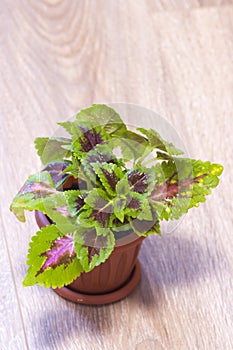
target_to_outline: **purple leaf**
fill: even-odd
[[[93,163],[92,166],[97,176],[97,178],[102,184],[105,191],[109,194],[113,196],[115,196],[116,190],[116,186],[119,181],[123,176],[124,174],[121,168],[122,167],[120,167],[113,163]]]
[[[135,198],[133,198],[129,196],[127,199],[127,208],[133,209],[137,210],[140,209],[141,205],[141,203],[139,199]]]
[[[142,194],[147,192],[148,186],[149,174],[148,174],[144,172],[140,172],[139,170],[134,170],[128,173],[128,181],[132,191]]]
[[[115,171],[110,172],[107,170],[102,168],[101,171],[102,169],[103,174],[106,179],[106,180],[113,191],[115,191],[116,185],[119,180],[119,179],[114,172]]]
[[[88,263],[90,264],[92,260],[92,258],[96,255],[98,255],[99,257],[100,252],[100,248],[88,247]]]
[[[86,195],[82,194],[80,195],[76,198],[74,202],[75,202],[75,207],[78,212],[82,207],[83,207],[85,203],[84,200],[86,197]]]
[[[55,239],[52,243],[51,247],[45,252],[40,255],[41,257],[45,255],[46,259],[42,266],[40,270],[38,271],[36,276],[43,272],[47,269],[50,268],[54,269],[60,265],[64,265],[64,267],[68,266],[73,260],[76,256],[76,254],[74,250],[74,242],[73,237],[72,235],[68,235],[63,237]]]
[[[102,227],[105,227],[109,221],[111,214],[111,212],[102,211],[102,209],[98,209],[100,210],[93,210],[91,214],[90,214],[88,218],[92,218],[92,217],[100,224],[101,224]]]
[[[82,127],[79,128],[82,130],[83,134],[79,141],[81,146],[81,151],[85,152],[89,152],[90,150],[94,149],[97,144],[101,144],[104,142],[101,134],[94,129],[86,129]]]

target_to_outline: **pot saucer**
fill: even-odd
[[[130,277],[126,283],[118,289],[104,294],[87,294],[79,292],[72,290],[68,287],[65,287],[54,289],[54,293],[55,292],[62,297],[68,300],[79,304],[90,305],[100,305],[109,304],[120,300],[126,297],[132,292],[139,282],[141,275],[141,269],[140,262],[137,260],[135,267]]]

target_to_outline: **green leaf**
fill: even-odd
[[[86,191],[70,190],[65,192],[65,196],[67,200],[68,204],[68,208],[69,212],[72,217],[78,214],[85,204],[85,198],[87,197],[87,193]]]
[[[125,197],[129,194],[131,190],[130,187],[128,180],[128,178],[126,174],[117,184],[116,187],[116,192],[118,196],[123,197],[121,196]]]
[[[44,207],[43,212],[55,223],[57,227],[63,234],[68,234],[66,233],[72,232],[76,229],[75,218],[72,218],[69,212],[69,209],[67,200],[66,196],[66,192],[58,192],[58,193],[50,197],[44,198],[43,203]]]
[[[88,272],[108,259],[114,248],[115,241],[114,236],[112,232],[109,228],[86,228],[84,229],[80,227],[75,233],[75,251],[80,262],[85,272]]]
[[[71,140],[64,138],[36,138],[35,141],[35,146],[42,162],[45,165],[51,162],[58,161],[64,161],[64,158],[68,158],[71,155],[69,151],[63,148],[63,146],[66,146],[71,144]]]
[[[162,138],[160,134],[156,131],[152,129],[146,130],[148,129],[141,128],[137,128],[138,132],[139,131],[147,137],[150,145],[152,148],[153,149],[159,149],[165,152],[170,156],[175,155],[180,155],[184,153],[184,152],[176,148],[171,142],[169,143]]]
[[[96,126],[100,126],[102,128],[109,134],[114,135],[118,135],[120,136],[123,132],[127,130],[125,125],[117,112],[113,109],[103,104],[94,104],[90,107],[82,110],[77,114],[76,119],[80,124],[87,121],[88,119],[88,123],[91,123]]]
[[[57,123],[58,125],[63,127],[71,136],[72,134],[72,129],[74,122],[70,121],[65,121],[67,122],[59,122]]]
[[[124,212],[126,205],[126,198],[116,197],[114,200],[114,213],[117,218],[123,223],[124,221],[124,217],[125,213]]]
[[[28,286],[35,284],[43,285],[46,287],[59,288],[70,283],[79,276],[83,269],[76,256],[74,248],[74,240],[72,235],[63,236],[54,224],[41,229],[32,239],[29,250],[28,255],[27,263],[29,267],[27,275],[24,280],[23,285]]]
[[[72,188],[73,189],[78,189],[83,190],[89,188],[87,187],[92,188],[90,178],[84,171],[84,169],[82,165],[81,164],[80,160],[78,160],[74,155],[70,164],[70,165],[67,166],[61,174],[63,174],[66,176],[71,176],[71,178],[75,179],[78,181],[73,181]]]
[[[62,174],[69,174],[73,176],[75,178],[81,177],[79,175],[80,161],[74,156],[72,156],[72,160],[68,166],[63,170]]]
[[[135,233],[140,236],[145,236],[145,237],[151,234],[155,234],[161,235],[160,228],[159,219],[153,207],[152,206],[148,204],[144,204],[144,206],[141,211],[139,215],[135,218],[131,218],[129,221],[132,228]]]
[[[129,161],[134,160],[134,161],[140,157],[142,157],[148,148],[148,142],[145,138],[138,134],[129,130],[127,130],[119,137],[121,138],[116,138],[112,140],[114,147],[115,148],[120,147],[124,162],[125,161]],[[149,149],[150,153],[151,149]]]
[[[140,210],[138,213],[137,217],[139,220],[143,220],[152,221],[153,219],[153,210],[147,198],[143,199],[142,198]]]

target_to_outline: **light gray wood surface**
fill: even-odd
[[[233,346],[232,334],[233,326],[233,296],[232,281],[233,237],[232,233],[233,215],[232,201],[233,193],[231,183],[233,140],[233,8],[231,0],[198,0],[118,1],[110,0],[52,1],[0,0],[0,111],[1,153],[0,171],[2,182],[0,189],[1,206],[0,255],[1,272],[0,325],[0,348],[4,350],[43,349],[138,349],[166,349],[171,350],[218,349],[231,350]],[[80,109],[95,102],[125,102],[137,104],[151,109],[167,119],[179,133],[191,156],[223,163],[225,168],[220,185],[206,203],[189,213],[175,231],[162,237],[150,237],[144,241],[140,257],[143,273],[141,283],[135,292],[125,300],[109,306],[99,307],[80,306],[65,301],[49,290],[39,287],[22,288],[21,283],[26,271],[25,261],[28,243],[36,228],[33,216],[29,214],[25,225],[18,222],[8,209],[13,197],[28,175],[41,167],[32,143],[36,136],[52,135],[57,130],[55,122],[65,120]],[[140,118],[133,122],[144,123]]]

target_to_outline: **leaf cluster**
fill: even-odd
[[[38,231],[31,241],[28,256],[29,269],[23,285],[41,284],[54,288],[69,284],[83,272],[88,272],[105,261],[114,250],[116,236],[119,240],[121,231],[135,232],[139,236],[147,236],[151,234],[160,234],[160,221],[177,219],[193,207],[198,206],[218,183],[223,168],[221,165],[182,157],[183,152],[177,149],[173,144],[166,141],[155,130],[139,128],[136,132],[129,130],[120,117],[113,109],[105,105],[94,105],[79,112],[74,121],[59,123],[69,134],[70,138],[36,138],[35,145],[39,156],[44,166],[43,170],[29,177],[15,197],[11,205],[11,209],[20,221],[25,221],[24,210],[40,210],[54,223]],[[148,158],[154,161],[154,165],[148,166]]]

